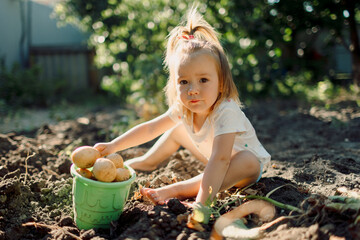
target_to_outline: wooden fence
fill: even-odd
[[[30,66],[36,65],[41,68],[40,81],[50,81],[54,83],[60,80],[65,82],[69,88],[78,90],[89,89],[97,90],[100,82],[98,71],[94,65],[94,51],[81,46],[68,46],[64,47],[31,47],[29,52],[30,62]]]

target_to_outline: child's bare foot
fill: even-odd
[[[169,200],[174,197],[171,193],[172,191],[169,189],[163,188],[155,189],[147,188],[143,188],[139,191],[142,195],[147,197],[150,201],[156,205],[162,205],[166,203]]]
[[[155,189],[147,188],[142,188],[140,191],[141,194],[149,199],[153,204],[158,205],[158,204],[161,205],[165,204],[165,201],[160,199],[160,197]]]
[[[146,171],[152,171],[156,169],[156,166],[153,165],[145,162],[143,159],[139,158],[135,158],[128,160],[123,163],[128,166],[129,166],[135,170]]]

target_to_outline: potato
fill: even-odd
[[[98,158],[95,162],[94,166],[92,171],[95,177],[98,181],[107,182],[111,182],[115,180],[116,174],[116,169],[115,165],[111,160],[104,158]]]
[[[97,159],[101,157],[101,156],[100,152],[96,149],[90,146],[81,146],[83,147],[79,147],[74,150],[71,155],[71,158],[74,164],[79,168],[85,169],[93,166],[96,160]]]
[[[116,153],[111,153],[113,154],[109,154],[109,155],[105,157],[110,160],[115,164],[116,168],[122,168],[124,167],[123,160],[122,156]]]
[[[115,181],[119,182],[128,180],[130,177],[130,171],[128,169],[122,168],[117,168],[116,171],[116,176]]]
[[[87,178],[91,179],[93,174],[92,173],[90,170],[86,169],[79,168],[75,170],[77,171],[75,172],[77,172],[82,176],[86,178]]]

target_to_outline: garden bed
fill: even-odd
[[[152,173],[138,172],[136,180],[132,187],[132,193],[119,220],[112,223],[110,230],[79,230],[74,223],[72,205],[72,178],[70,174],[71,163],[69,155],[74,148],[81,145],[93,145],[98,142],[108,140],[109,136],[106,129],[121,118],[122,112],[97,112],[72,120],[61,121],[55,124],[43,124],[40,128],[33,131],[0,134],[0,239],[142,239],[208,239],[215,220],[213,217],[208,225],[203,225],[204,231],[188,228],[186,217],[191,211],[175,199],[163,206],[155,206],[138,194],[140,186],[158,187],[193,177],[203,170],[204,166],[200,163],[185,150],[180,150],[171,156],[169,160]],[[355,224],[355,219],[359,214],[359,207],[354,209],[337,210],[327,207],[329,196],[339,195],[346,196],[359,196],[360,188],[360,110],[354,101],[345,101],[333,104],[328,109],[303,105],[290,101],[261,101],[244,110],[257,131],[260,140],[273,157],[271,163],[265,167],[263,177],[259,182],[244,190],[233,188],[219,194],[217,203],[214,207],[221,210],[221,215],[246,200],[235,201],[235,195],[251,195],[264,196],[278,187],[270,196],[274,200],[303,209],[303,215],[276,206],[276,216],[293,216],[264,231],[263,239],[328,239],[336,236],[345,239],[359,239],[360,223]],[[146,145],[121,152],[125,160],[143,154],[150,145]],[[252,227],[258,224],[254,216],[248,216],[247,226]]]

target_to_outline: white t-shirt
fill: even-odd
[[[229,99],[224,101],[208,116],[200,130],[196,134],[193,130],[192,119],[190,121],[191,125],[186,123],[184,114],[181,110],[171,107],[168,111],[169,117],[175,122],[182,122],[193,142],[200,152],[209,160],[211,155],[214,138],[219,135],[229,133],[238,133],[235,138],[233,149],[233,153],[235,153],[244,150],[249,150],[258,158],[260,162],[264,164],[270,161],[271,157],[259,141],[254,128],[248,119],[235,101]]]

